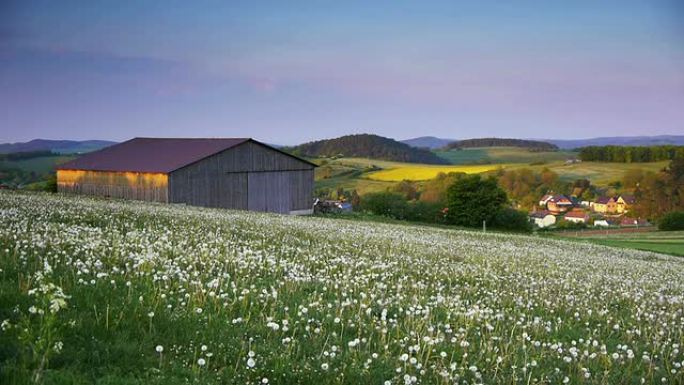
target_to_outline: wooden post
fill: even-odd
[[[483,220],[483,233],[486,233],[486,220]]]

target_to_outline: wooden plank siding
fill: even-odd
[[[312,208],[313,182],[313,165],[282,153],[255,142],[249,141],[169,173],[169,202],[174,203],[184,203],[192,205],[285,213],[301,210],[306,210]]]
[[[75,193],[117,198],[161,202],[168,202],[168,179],[167,174],[159,173],[115,172],[72,170],[57,170],[57,186],[59,192]]]

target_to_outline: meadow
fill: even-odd
[[[682,383],[684,321],[684,261],[680,257],[537,237],[473,232],[415,226],[278,215],[32,193],[0,192],[0,383],[139,384],[227,383],[256,384],[671,384]]]
[[[458,150],[440,150],[434,151],[437,155],[449,161],[453,164],[493,164],[520,163],[551,162],[563,161],[577,157],[578,153],[571,151],[554,151],[532,152],[525,148],[509,147],[488,147],[486,148],[466,148]]]
[[[593,232],[590,234],[583,234],[579,231],[573,238],[604,245],[665,253],[673,255],[684,256],[684,231],[656,231],[638,232],[616,233],[608,231],[604,232]]]

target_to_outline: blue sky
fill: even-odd
[[[4,1],[0,3],[0,142],[37,138],[122,140],[135,136],[212,137],[251,136],[267,142],[287,144],[366,131],[399,139],[428,135],[452,138],[482,137],[570,138],[621,135],[684,134],[684,8],[678,1],[607,1],[423,2],[313,1],[304,2],[170,1]]]

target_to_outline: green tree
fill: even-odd
[[[481,226],[483,220],[490,223],[503,208],[507,201],[507,197],[505,191],[498,186],[497,181],[493,178],[482,179],[479,175],[469,175],[458,180],[450,186],[447,192],[448,212],[447,218],[448,222],[457,225],[472,227],[476,227]]]

